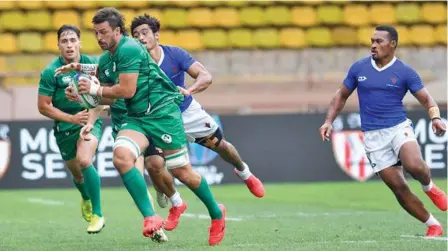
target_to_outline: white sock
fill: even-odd
[[[422,185],[422,188],[424,192],[426,192],[430,190],[431,190],[434,185],[431,179],[430,182],[427,186],[426,184],[426,186]]]
[[[179,193],[176,191],[174,195],[171,197],[169,199],[172,205],[172,206],[177,207],[182,205],[182,201],[183,202],[181,197]]]
[[[251,173],[249,168],[247,164],[243,162],[243,164],[245,167],[243,171],[240,171],[236,169],[235,168],[236,172],[241,179],[246,180],[250,177]]]
[[[432,214],[430,214],[429,218],[424,224],[429,227],[430,226],[435,225],[439,225],[441,224],[437,221],[438,220],[434,218]]]

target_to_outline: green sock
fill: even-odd
[[[132,197],[143,217],[154,216],[155,214],[154,209],[152,208],[150,200],[148,196],[147,188],[146,183],[143,177],[137,168],[133,167],[131,170],[121,176],[121,177],[126,188]]]
[[[90,200],[90,198],[87,188],[85,184],[85,182],[81,183],[79,183],[74,179],[72,179],[72,180],[74,184],[77,188],[81,194],[83,200]]]
[[[206,206],[209,212],[210,217],[213,219],[221,219],[222,217],[222,212],[219,207],[213,196],[209,187],[205,179],[201,176],[201,183],[199,187],[193,190],[192,188],[192,190],[196,195]]]
[[[96,170],[93,165],[89,165],[91,166],[81,170],[84,176],[84,181],[87,185],[87,187],[89,194],[91,198],[92,206],[92,214],[95,214],[101,217],[102,217],[101,202],[101,181],[99,176]]]

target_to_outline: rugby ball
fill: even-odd
[[[75,93],[78,97],[80,101],[82,106],[88,109],[91,109],[96,107],[99,105],[100,101],[99,97],[88,94],[80,94],[78,93],[79,85],[79,80],[84,79],[90,81],[91,85],[98,85],[94,80],[95,77],[87,74],[81,73],[79,73],[75,75],[75,76],[72,83],[73,89]]]

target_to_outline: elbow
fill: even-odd
[[[41,115],[45,115],[46,114],[47,106],[46,104],[39,104],[38,106],[38,110]]]
[[[206,87],[208,87],[212,84],[213,78],[212,80],[212,75],[208,72],[203,72],[202,76],[203,82]]]
[[[128,99],[132,98],[135,94],[135,89],[133,90],[128,90],[124,91],[122,96],[124,97],[122,98]]]

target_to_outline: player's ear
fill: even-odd
[[[391,46],[394,48],[398,47],[395,45],[397,45],[397,41],[396,40],[392,40],[391,42]]]
[[[159,32],[156,32],[154,35],[157,41],[159,41]]]

